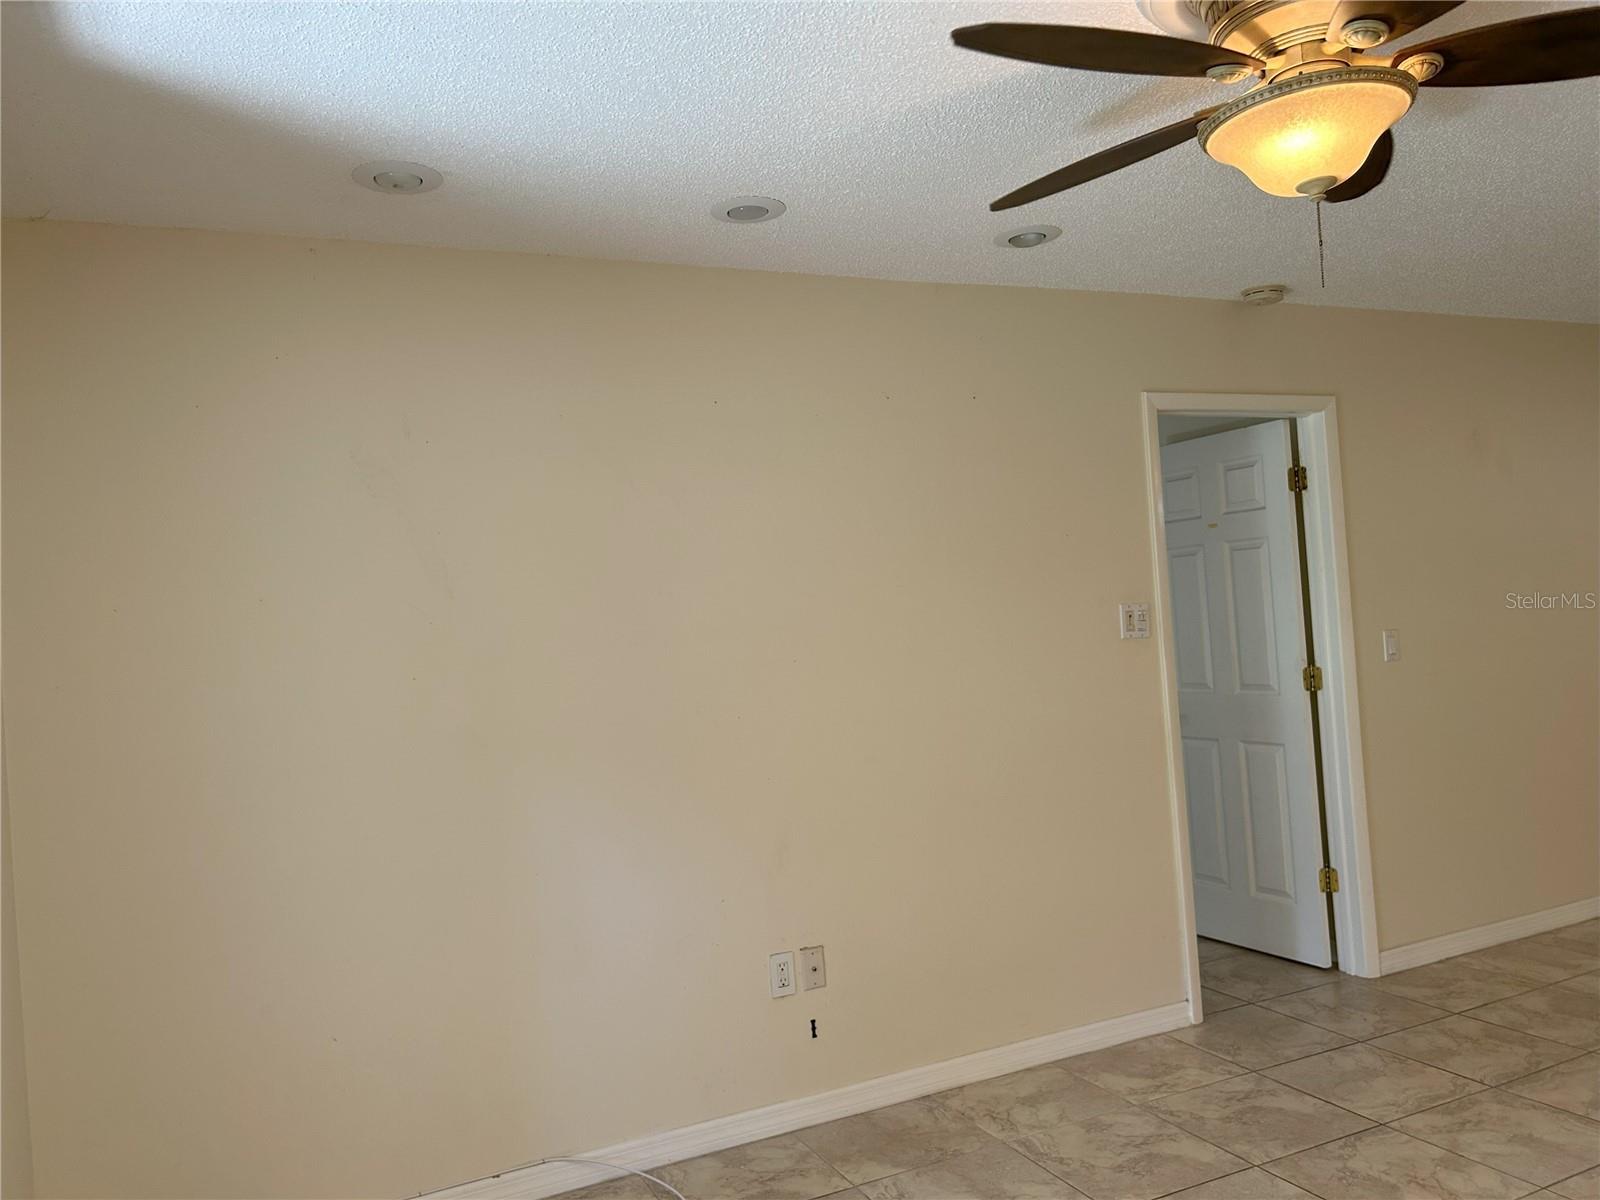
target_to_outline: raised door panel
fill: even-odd
[[[1187,470],[1164,475],[1163,488],[1163,502],[1164,518],[1167,523],[1197,518],[1202,514],[1198,471],[1192,468]]]
[[[1285,746],[1275,743],[1239,742],[1239,756],[1246,848],[1252,895],[1288,900],[1294,898],[1294,877],[1288,783]]]
[[[1183,691],[1210,691],[1214,690],[1211,626],[1207,596],[1206,558],[1204,548],[1196,546],[1169,551],[1169,577],[1174,600],[1173,605],[1178,684]]]
[[[1229,633],[1236,686],[1240,692],[1278,693],[1279,675],[1276,626],[1274,617],[1272,568],[1270,548],[1264,537],[1229,542],[1226,548],[1227,568],[1226,572],[1228,613],[1227,628]]]
[[[1231,886],[1227,845],[1220,744],[1216,739],[1184,737],[1182,743],[1189,818],[1192,869],[1196,881],[1227,887]]]
[[[1247,458],[1225,462],[1221,465],[1222,485],[1222,513],[1232,515],[1266,508],[1267,503],[1264,467],[1261,456],[1252,456]]]

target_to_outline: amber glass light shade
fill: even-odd
[[[1230,103],[1208,118],[1198,133],[1206,154],[1243,172],[1259,189],[1276,196],[1292,197],[1318,194],[1350,177],[1361,167],[1378,138],[1409,110],[1417,83],[1409,74],[1389,68],[1337,68],[1275,81]]]

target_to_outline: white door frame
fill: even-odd
[[[1182,764],[1174,634],[1172,630],[1158,421],[1161,414],[1182,413],[1238,417],[1280,417],[1296,421],[1301,459],[1311,479],[1305,498],[1307,556],[1311,577],[1313,635],[1325,682],[1319,707],[1330,858],[1339,875],[1340,891],[1334,895],[1338,961],[1343,972],[1374,978],[1380,973],[1363,768],[1336,409],[1333,396],[1146,392],[1142,397],[1149,524],[1155,589],[1152,607],[1161,677],[1168,781],[1182,936],[1182,959],[1193,1023],[1203,1019],[1185,781]]]

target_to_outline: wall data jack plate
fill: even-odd
[[[824,960],[823,947],[819,946],[802,947],[799,952],[799,963],[801,987],[808,991],[823,987],[827,984]]]

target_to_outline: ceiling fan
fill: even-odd
[[[1418,87],[1469,87],[1548,82],[1600,75],[1600,7],[1576,8],[1467,30],[1386,54],[1378,48],[1457,7],[1461,0],[1148,0],[1174,24],[1208,34],[1208,42],[1124,30],[1037,24],[981,24],[952,31],[957,46],[1023,61],[1102,72],[1205,78],[1226,84],[1254,81],[1249,90],[1231,100],[1078,161],[1011,192],[989,205],[994,212],[1033,202],[1134,164],[1195,138],[1209,157],[1236,168],[1269,195],[1341,202],[1364,196],[1384,180],[1393,155],[1392,127],[1410,108]]]

